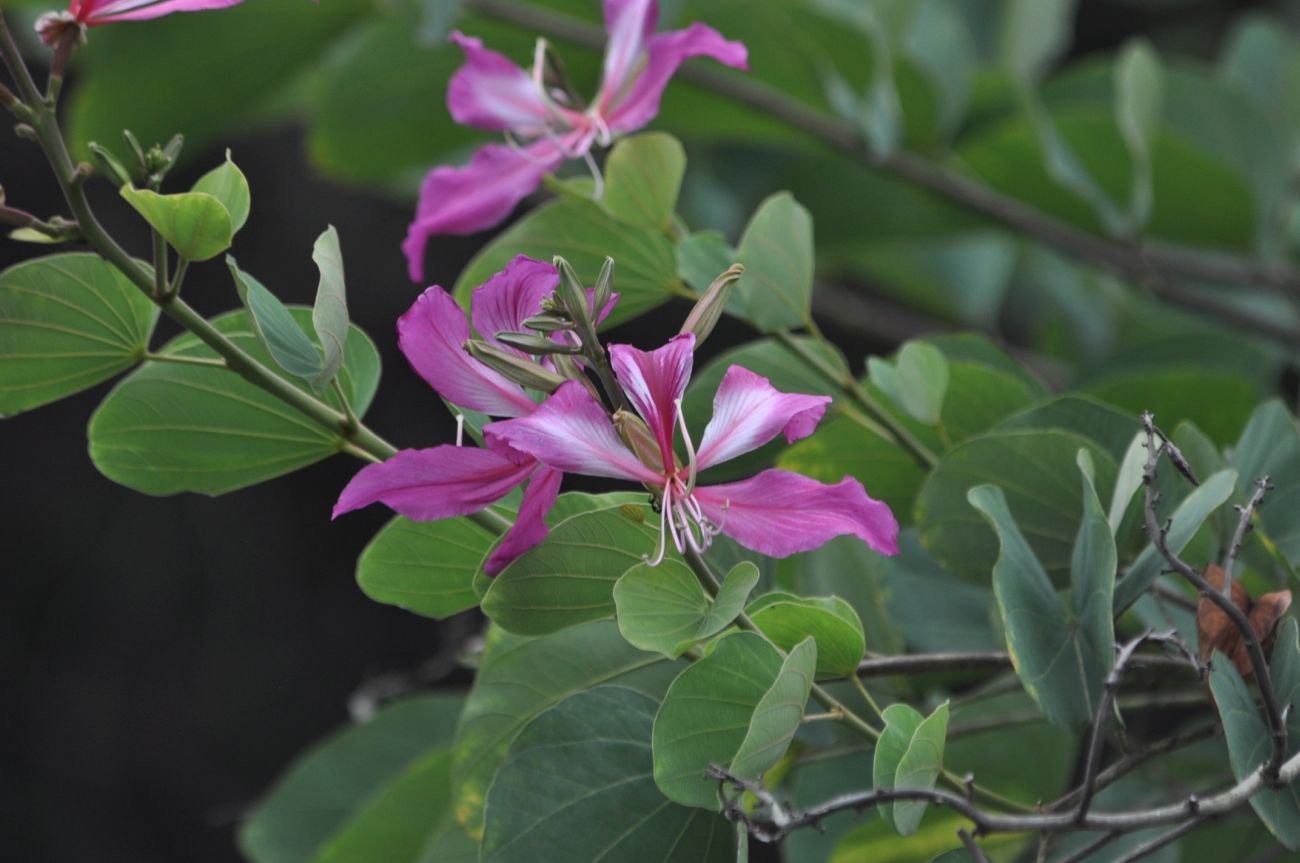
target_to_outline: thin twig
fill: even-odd
[[[1182,560],[1169,546],[1167,541],[1168,525],[1162,526],[1155,511],[1159,496],[1155,489],[1159,457],[1167,449],[1167,439],[1156,429],[1153,417],[1148,411],[1141,416],[1146,433],[1148,454],[1143,471],[1145,520],[1148,536],[1173,569],[1219,607],[1232,621],[1249,653],[1264,706],[1265,717],[1270,731],[1271,755],[1261,770],[1270,788],[1277,784],[1277,771],[1287,756],[1287,731],[1283,714],[1260,642],[1246,615],[1226,596],[1213,588],[1198,571]],[[1157,436],[1166,443],[1157,445]]]
[[[957,831],[958,836],[961,840],[975,863],[989,863],[988,858],[975,840],[966,829],[962,828]]]
[[[1102,848],[1116,840],[1124,834],[1119,831],[1111,831],[1088,843],[1076,851],[1056,863],[1080,863]]]
[[[1210,820],[1216,816],[1205,816],[1193,818],[1165,833],[1136,847],[1126,855],[1117,859],[1114,863],[1132,863],[1150,855],[1163,848]]]
[[[1255,479],[1253,493],[1245,506],[1237,506],[1240,517],[1224,560],[1223,568],[1224,576],[1222,594],[1230,600],[1234,568],[1246,534],[1252,529],[1252,518],[1267,492],[1273,488],[1269,477],[1265,475]]]

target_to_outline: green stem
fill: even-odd
[[[168,257],[166,239],[156,230],[152,230],[153,263],[154,275],[154,292],[153,297],[160,298],[166,296],[169,291]]]
[[[164,362],[185,365],[198,366],[222,369],[228,369],[226,360],[201,357],[194,357],[178,354],[169,354],[148,352],[144,354],[143,359],[154,362]]]
[[[338,399],[344,414],[347,426],[355,432],[360,426],[360,422],[353,409],[348,398],[341,385],[336,374],[331,380],[331,387]]]
[[[860,678],[856,674],[852,674],[847,677],[854,685],[859,693],[879,719],[884,723],[883,711],[873,697],[869,692]]]
[[[840,390],[850,401],[863,409],[871,419],[885,428],[890,438],[911,455],[918,465],[928,470],[938,462],[938,457],[892,415],[880,405],[852,375],[847,369],[838,368],[797,339],[787,331],[779,331],[773,334],[777,341],[801,359],[806,365]],[[829,344],[822,337],[817,340],[823,345]],[[814,338],[821,334],[814,332]]]

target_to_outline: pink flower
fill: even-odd
[[[694,335],[679,335],[659,350],[644,352],[623,344],[609,347],[615,375],[657,442],[660,457],[643,462],[623,443],[604,408],[577,382],[566,382],[535,411],[526,416],[490,424],[484,430],[487,445],[521,463],[534,459],[555,470],[637,481],[658,490],[662,534],[652,562],[662,561],[669,537],[679,552],[705,550],[716,535],[725,533],[747,548],[778,558],[816,548],[837,535],[852,534],[883,554],[897,554],[898,525],[887,505],[869,497],[860,483],[849,477],[829,486],[792,472],[770,469],[744,481],[712,486],[696,486],[696,473],[756,448],[783,432],[788,443],[810,435],[825,412],[829,397],[780,393],[766,379],[739,366],[729,367],[715,396],[713,415],[697,447],[692,443],[681,414],[681,403],[692,368]],[[674,431],[680,425],[687,456],[686,465],[679,464],[673,448]]]
[[[556,500],[562,473],[528,458],[508,458],[486,449],[446,445],[428,449],[400,451],[385,462],[364,467],[343,490],[333,510],[334,516],[380,501],[401,514],[414,520],[436,520],[475,512],[500,499],[527,480],[528,484],[516,522],[485,564],[485,571],[495,575],[517,556],[546,538],[547,529],[542,519]],[[437,285],[426,290],[398,323],[399,346],[415,370],[442,396],[456,405],[495,416],[523,417],[538,407],[525,389],[470,356],[462,346],[471,337],[470,322],[455,300]],[[555,266],[519,255],[503,270],[474,291],[471,301],[471,319],[481,339],[510,351],[496,340],[496,333],[524,331],[524,320],[542,311],[542,299],[553,292],[560,280]]]
[[[708,56],[731,67],[747,69],[747,50],[741,43],[727,41],[713,29],[697,22],[684,30],[654,34],[658,13],[657,0],[604,0],[604,12],[608,35],[601,85],[593,103],[584,109],[544,87],[540,57],[529,74],[501,54],[483,48],[480,40],[454,32],[450,38],[465,51],[466,63],[450,81],[447,96],[449,112],[458,123],[507,134],[510,144],[489,144],[479,149],[465,167],[439,166],[424,179],[415,219],[403,245],[412,281],[423,281],[423,253],[428,237],[437,234],[468,234],[491,227],[509,215],[520,200],[537,188],[542,178],[569,159],[588,159],[593,145],[608,146],[615,136],[641,128],[657,114],[663,90],[680,64],[693,56]]]
[[[52,46],[59,42],[63,34],[71,27],[76,27],[84,38],[84,28],[119,21],[151,19],[175,12],[217,9],[236,5],[243,0],[71,0],[67,11],[47,13],[38,20],[36,30],[45,44]]]

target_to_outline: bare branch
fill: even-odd
[[[1235,564],[1246,534],[1252,529],[1252,518],[1267,492],[1274,488],[1269,477],[1266,475],[1255,479],[1253,493],[1245,506],[1237,506],[1240,517],[1223,563],[1224,579],[1222,594],[1231,601],[1233,572]]]
[[[1287,731],[1282,710],[1276,694],[1262,646],[1249,620],[1230,598],[1212,587],[1199,572],[1184,561],[1169,548],[1167,540],[1168,525],[1161,526],[1156,510],[1158,495],[1155,489],[1159,456],[1167,451],[1168,441],[1164,434],[1155,427],[1153,415],[1147,412],[1142,415],[1142,422],[1147,438],[1148,455],[1143,471],[1145,520],[1148,536],[1168,563],[1180,574],[1223,611],[1233,623],[1249,653],[1264,706],[1265,717],[1269,727],[1272,752],[1262,770],[1268,786],[1277,786],[1277,771],[1287,756]],[[1157,445],[1157,436],[1163,443]]]
[[[1215,816],[1194,817],[1162,835],[1140,845],[1128,854],[1116,860],[1115,863],[1132,863],[1150,855],[1163,848],[1210,820]]]
[[[963,828],[957,831],[959,837],[962,841],[968,852],[976,863],[989,863],[988,858],[975,840],[968,831]]]
[[[1059,861],[1056,863],[1079,863],[1091,856],[1097,851],[1119,838],[1124,834],[1118,831],[1112,831],[1101,836]]]

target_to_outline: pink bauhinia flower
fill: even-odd
[[[483,48],[479,39],[453,32],[451,39],[465,51],[466,63],[450,81],[447,96],[449,112],[458,123],[507,134],[508,144],[489,144],[479,149],[465,167],[440,166],[432,170],[423,182],[416,214],[403,245],[413,282],[423,281],[423,253],[429,235],[468,234],[491,227],[507,217],[521,199],[537,188],[543,177],[569,159],[590,159],[592,145],[608,146],[615,137],[643,127],[657,114],[663,90],[680,64],[693,56],[707,56],[733,68],[748,68],[745,45],[725,39],[713,29],[698,22],[683,30],[655,34],[658,13],[657,0],[604,0],[604,14],[608,37],[600,88],[593,103],[584,108],[546,87],[541,49],[530,74],[499,53]]]
[[[484,570],[493,575],[548,534],[543,519],[557,497],[562,473],[530,458],[509,458],[487,449],[446,445],[425,449],[400,451],[383,463],[366,466],[346,485],[333,510],[334,517],[378,501],[413,520],[435,520],[477,512],[500,499],[521,484],[528,481],[516,522],[486,562]],[[428,288],[398,323],[399,346],[413,367],[440,395],[458,406],[500,417],[523,417],[538,407],[526,389],[470,356],[463,347],[471,337],[470,322],[454,299],[441,287]],[[525,319],[542,312],[542,300],[554,291],[560,278],[554,265],[520,256],[472,293],[470,318],[480,338],[501,349],[524,355],[497,341],[496,333],[523,331]]]
[[[60,38],[71,26],[83,31],[86,27],[121,21],[150,19],[177,12],[217,9],[236,5],[243,0],[71,0],[67,12],[47,13],[38,20],[36,28],[42,40],[48,45],[55,45]]]
[[[789,443],[811,434],[826,410],[830,397],[780,393],[763,377],[733,364],[724,375],[715,397],[713,415],[697,448],[692,442],[681,413],[681,403],[691,372],[695,339],[690,333],[678,336],[661,348],[647,353],[625,345],[610,346],[610,357],[616,376],[657,443],[659,453],[639,456],[626,447],[605,410],[580,383],[566,382],[535,411],[526,416],[490,424],[483,430],[488,446],[522,464],[535,460],[555,470],[637,481],[656,490],[662,533],[651,563],[661,562],[670,538],[679,552],[705,550],[717,534],[724,533],[748,548],[777,558],[812,549],[843,533],[857,536],[879,553],[897,554],[898,525],[887,505],[869,497],[860,482],[848,477],[831,486],[785,470],[769,469],[743,481],[710,486],[696,485],[696,473],[755,449],[782,432]],[[683,465],[674,452],[674,432],[680,426],[687,457]]]

